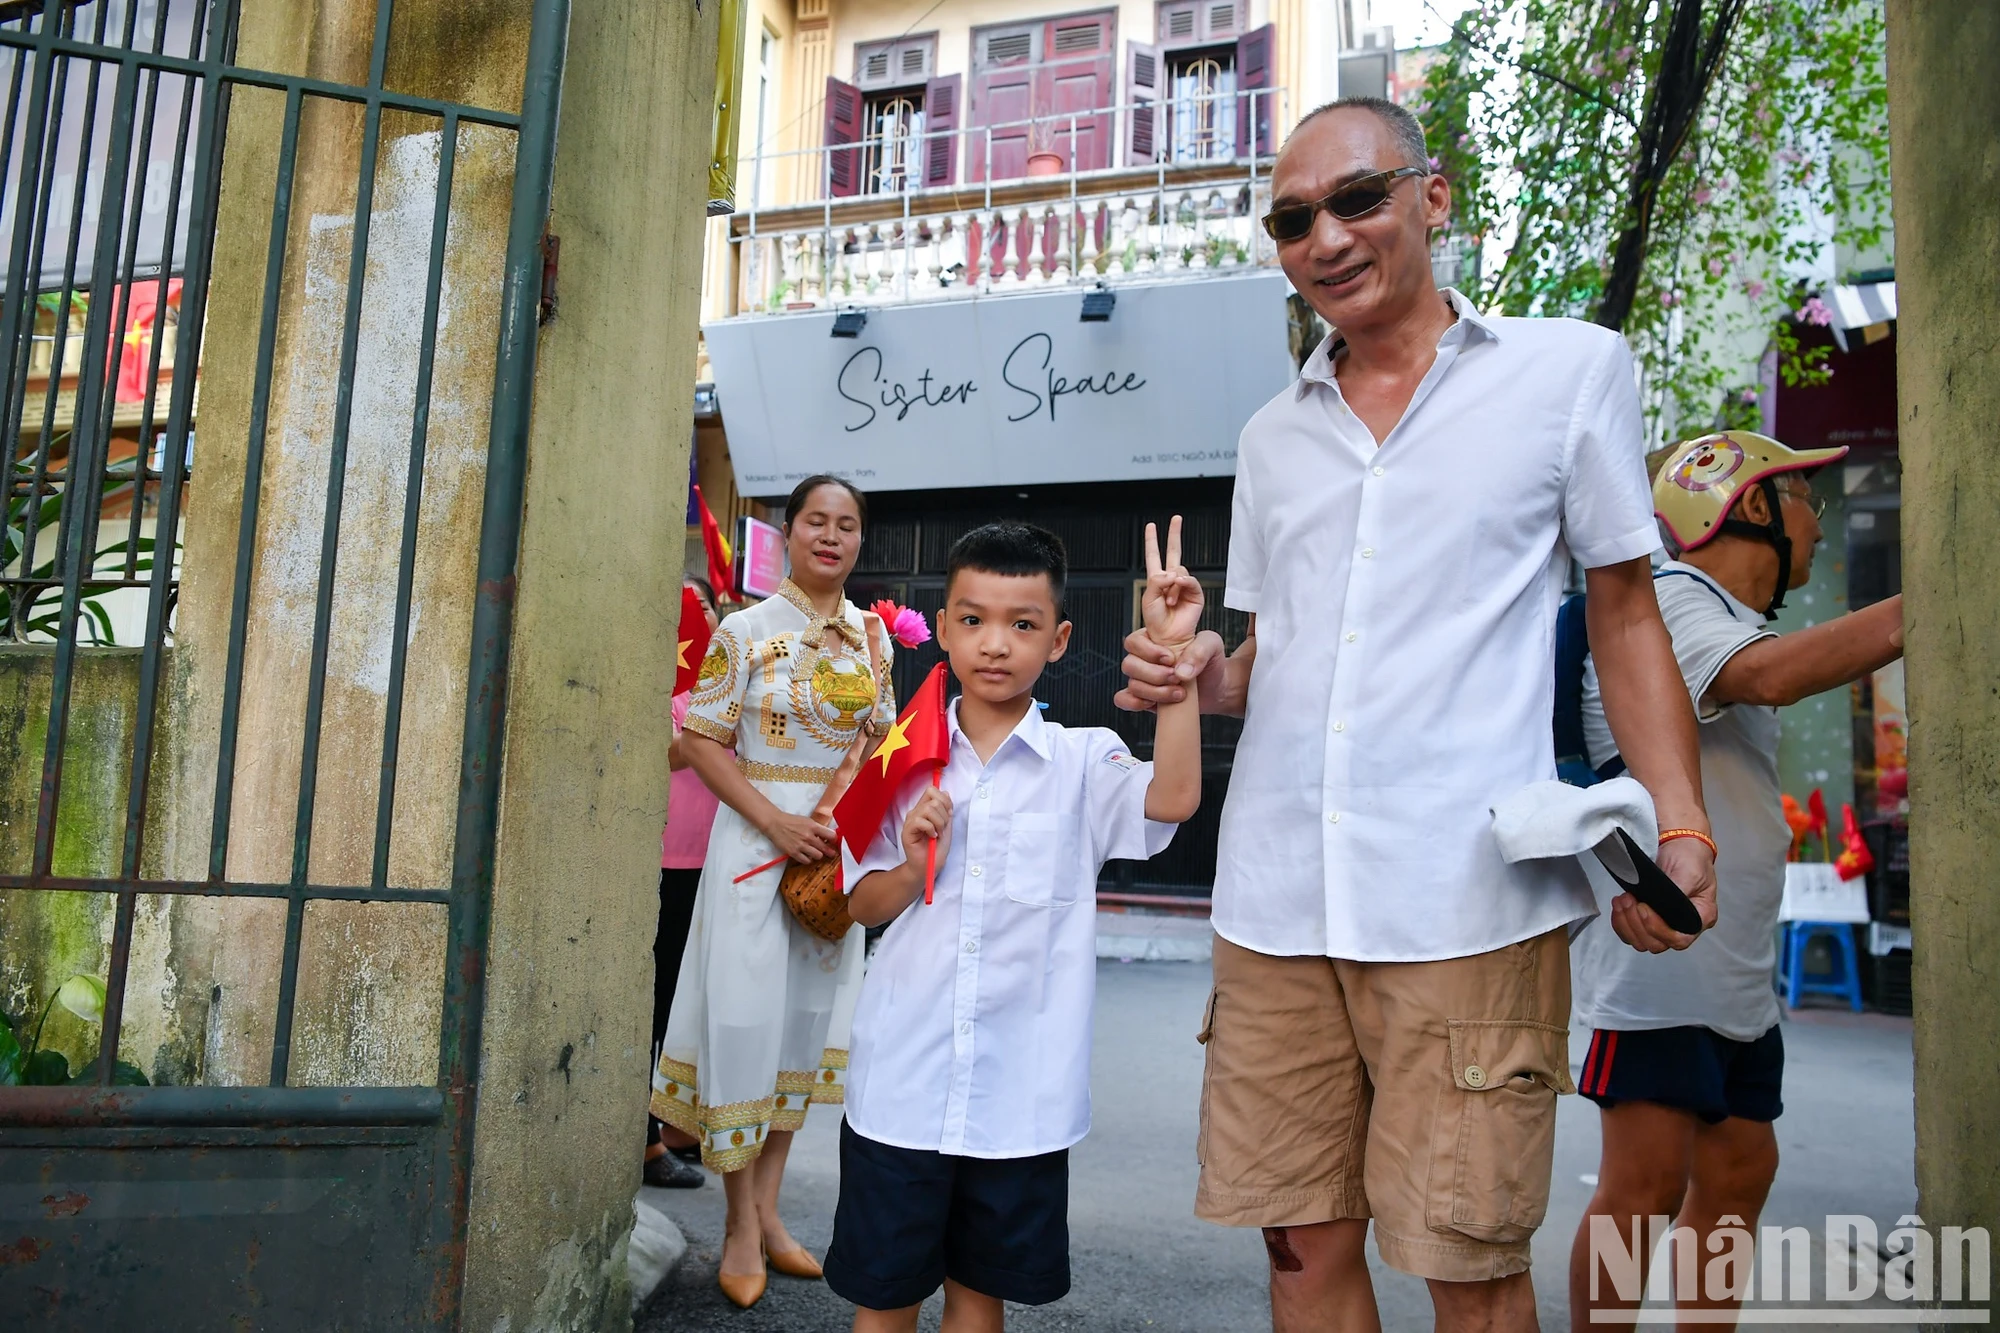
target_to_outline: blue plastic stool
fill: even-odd
[[[1860,1013],[1863,1009],[1857,950],[1852,926],[1839,923],[1793,921],[1785,924],[1778,980],[1788,1008],[1797,1010],[1802,996],[1820,994],[1846,999],[1852,1012]],[[1827,980],[1811,980],[1806,977],[1804,964],[1808,945],[1815,935],[1828,938],[1835,954],[1835,977]]]

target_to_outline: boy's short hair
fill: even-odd
[[[1035,525],[1010,520],[986,524],[961,536],[951,547],[947,561],[946,598],[959,571],[967,569],[1007,576],[1047,575],[1057,617],[1061,619],[1066,589],[1067,561],[1064,545],[1054,533]]]

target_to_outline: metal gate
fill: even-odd
[[[115,894],[98,1055],[69,1086],[0,1086],[0,1322],[16,1328],[455,1328],[462,1287],[505,695],[542,263],[568,3],[536,0],[519,111],[436,101],[385,86],[394,0],[379,0],[367,83],[350,85],[237,65],[238,0],[13,0],[0,4],[0,77],[10,77],[0,116],[0,240],[7,264],[0,326],[0,445],[10,535],[0,567],[0,650],[49,656],[47,721],[30,864],[0,866],[0,893]],[[360,109],[363,127],[309,665],[302,686],[304,745],[290,879],[263,883],[227,873],[252,565],[302,113],[320,99]],[[431,118],[441,143],[401,544],[373,874],[363,882],[312,883],[309,850],[332,609],[371,213],[385,114]],[[455,150],[461,125],[515,134],[514,170],[479,536],[457,808],[448,884],[390,884],[388,874],[410,600]],[[244,479],[206,877],[146,878],[150,786],[175,609],[177,537],[191,464],[191,429],[224,161],[241,146],[229,136],[231,91],[250,87],[284,97]],[[137,1086],[115,1059],[126,1011],[136,903],[149,894],[261,898],[286,904],[269,1086]],[[311,901],[442,904],[448,930],[435,1086],[288,1087],[303,924]],[[87,879],[57,874],[57,822],[75,684],[118,598],[144,613],[117,873]],[[163,330],[177,292],[179,321],[170,343]],[[144,383],[134,409],[120,376]],[[133,333],[150,303],[152,337]],[[162,358],[183,370],[164,389]]]

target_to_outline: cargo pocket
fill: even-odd
[[[1196,1159],[1198,1164],[1205,1165],[1209,1128],[1210,1106],[1209,1095],[1213,1053],[1205,1050],[1203,1075],[1199,1102]],[[1205,1006],[1203,1022],[1196,1036],[1197,1043],[1206,1049],[1213,1036],[1218,992],[1212,987]]]
[[[1451,1187],[1445,1216],[1438,1217],[1439,1191],[1432,1190],[1430,1225],[1488,1243],[1509,1244],[1527,1241],[1544,1219],[1549,1195],[1558,1093],[1574,1091],[1568,1075],[1567,1029],[1537,1022],[1455,1020],[1447,1020],[1453,1086],[1446,1094],[1446,1108],[1456,1108],[1455,1133],[1447,1109],[1433,1145],[1434,1167],[1449,1153]]]

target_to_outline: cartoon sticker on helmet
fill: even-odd
[[[1739,444],[1725,435],[1717,434],[1697,440],[1670,475],[1672,482],[1685,490],[1697,493],[1706,491],[1724,483],[1740,469],[1746,460],[1746,453]]]

